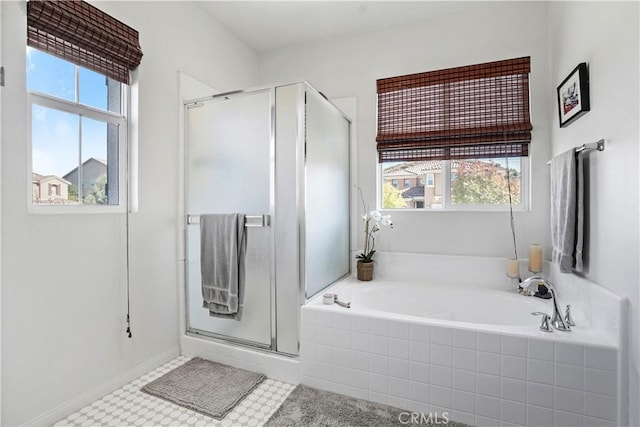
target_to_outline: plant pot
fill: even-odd
[[[374,262],[367,262],[357,261],[357,280],[362,281],[371,281],[373,277]]]

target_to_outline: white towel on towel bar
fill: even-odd
[[[229,318],[240,320],[242,315],[244,288],[244,266],[246,247],[245,226],[244,228],[245,214],[232,213],[234,214],[206,214],[200,216],[201,258],[201,270],[203,307],[208,309],[210,316]]]

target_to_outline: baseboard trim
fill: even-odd
[[[49,426],[86,406],[91,403],[165,363],[175,358],[181,354],[179,346],[176,346],[142,363],[106,382],[85,392],[42,414],[22,424],[24,426]]]

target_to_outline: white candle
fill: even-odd
[[[538,244],[532,244],[529,248],[529,270],[533,273],[538,273],[542,271],[542,246]]]
[[[519,276],[519,261],[516,259],[509,259],[507,262],[507,266],[506,273],[508,277],[513,278],[518,278]]]

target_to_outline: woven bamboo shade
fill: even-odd
[[[28,30],[27,39],[28,45],[69,61],[75,64],[98,72],[123,83],[129,84],[129,72],[139,66],[142,56],[137,31],[101,11],[95,7],[81,0],[29,0],[27,4],[27,16]]]
[[[527,156],[531,135],[529,104],[529,85],[530,57],[513,59],[396,77],[377,80],[378,106],[377,127],[377,147],[380,162],[399,161]]]

